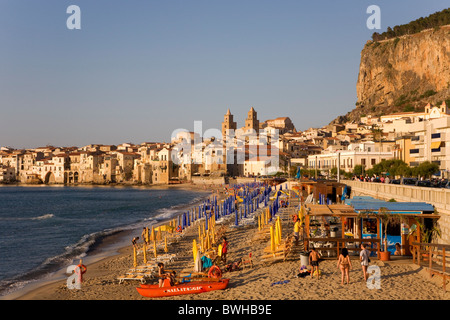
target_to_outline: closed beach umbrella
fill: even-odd
[[[165,246],[164,250],[167,254],[168,250],[167,241],[167,236],[165,236]]]
[[[271,242],[270,240],[271,248],[271,252],[274,253],[275,251],[275,244],[274,231],[274,227],[272,224],[270,227],[270,232]]]
[[[147,257],[146,248],[146,244],[144,241],[143,246],[143,254],[144,264],[148,263],[147,262]]]
[[[193,239],[193,253],[194,263],[196,262],[197,258],[198,249],[197,244],[195,239]]]
[[[154,227],[152,225],[151,237],[150,235],[150,240],[155,240],[156,238]]]
[[[133,263],[134,267],[137,267],[137,256],[136,247],[133,246]]]

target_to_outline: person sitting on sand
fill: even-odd
[[[173,287],[176,283],[176,271],[173,271],[170,273],[165,274],[167,275],[166,278],[169,279],[171,287],[172,285]]]
[[[341,271],[341,284],[344,284],[344,275],[346,276],[347,284],[349,284],[349,271],[352,267],[350,257],[348,254],[348,252],[347,248],[342,248],[341,253],[338,259],[337,266]]]
[[[313,278],[314,270],[316,270],[317,274],[317,279],[319,279],[319,258],[321,257],[320,252],[319,254],[313,246],[312,249],[309,255],[309,260],[310,264],[312,267],[311,274],[311,278]]]
[[[167,276],[170,276],[170,274],[165,272],[164,269],[164,264],[160,262],[159,262],[157,266],[158,266],[159,270],[158,275],[159,276],[158,279],[159,287],[163,287],[164,282],[164,278],[165,280]]]

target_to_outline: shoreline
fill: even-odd
[[[111,258],[120,255],[130,246],[129,243],[134,236],[140,236],[142,231],[139,227],[117,231],[112,234],[103,236],[95,241],[82,256],[83,264],[88,264],[95,269],[98,264]],[[31,280],[22,287],[13,290],[9,293],[0,296],[0,300],[20,300],[29,295],[34,296],[36,292],[40,292],[46,288],[67,279],[68,275],[65,272],[66,266],[36,279]],[[174,189],[190,191],[198,191],[201,198],[194,202],[177,205],[177,209],[182,210],[197,206],[213,194],[213,190],[207,189],[206,190],[202,187],[183,184],[177,185],[158,185],[150,189],[163,189],[167,190]],[[152,225],[156,226],[163,224],[181,214],[177,213],[171,218],[164,218]],[[133,185],[106,185],[103,187],[137,187]],[[30,187],[37,186],[32,184],[28,185],[13,185],[9,184],[9,186],[17,186]],[[78,264],[79,258],[74,258],[71,264]],[[91,187],[91,185],[76,185],[79,187]],[[51,185],[52,186],[65,187],[66,185]],[[49,185],[43,185],[48,187]]]

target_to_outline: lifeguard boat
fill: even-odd
[[[162,288],[157,284],[142,284],[136,288],[139,294],[145,297],[153,298],[190,294],[195,294],[217,290],[221,290],[227,288],[229,279],[216,279],[204,278],[206,279],[197,280],[189,282],[172,285],[171,287],[169,279],[165,279]]]

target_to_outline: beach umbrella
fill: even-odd
[[[187,226],[190,226],[190,213],[188,210],[187,215]]]
[[[137,255],[136,248],[137,247],[133,246],[133,259],[134,257],[133,262],[134,267],[137,267]]]
[[[200,250],[198,250],[196,256],[196,260],[194,262],[194,272],[201,272],[202,266],[202,264],[200,256],[201,253]]]
[[[155,226],[152,226],[151,237],[150,235],[150,240],[155,240],[156,238],[154,227]]]
[[[238,211],[236,211],[235,214],[235,226],[238,226]]]
[[[143,246],[143,256],[144,262],[146,265],[147,261],[147,257],[146,248],[146,244],[144,241]]]
[[[194,263],[195,263],[197,259],[198,249],[197,244],[195,239],[193,239],[193,253]]]
[[[155,241],[154,239],[153,244],[154,252],[154,256],[156,259],[157,255],[156,240]]]
[[[168,250],[167,241],[167,236],[165,236],[165,245],[164,250],[167,254]]]
[[[208,215],[205,215],[205,230],[208,230]]]
[[[271,252],[274,253],[275,251],[275,244],[274,231],[274,227],[272,224],[270,227],[270,239],[271,237],[270,244]]]

